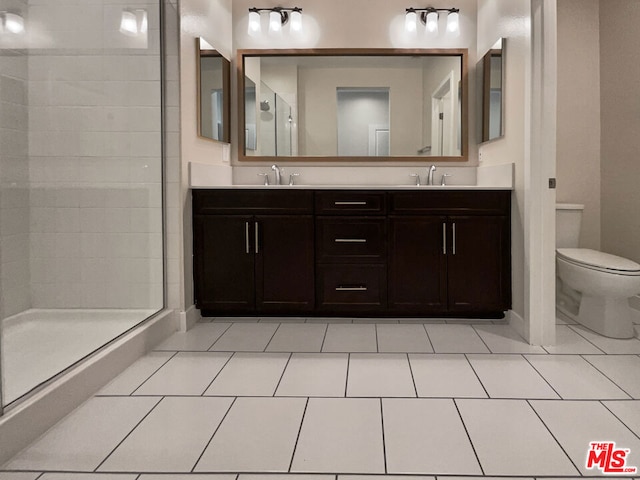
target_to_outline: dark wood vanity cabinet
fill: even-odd
[[[196,306],[205,312],[237,314],[266,313],[282,314],[311,311],[314,307],[314,266],[313,237],[314,233],[312,193],[303,191],[288,192],[222,191],[193,191],[194,213],[194,270]]]
[[[511,307],[510,191],[412,190],[401,191],[297,190],[276,189],[241,190],[193,190],[194,227],[194,266],[196,305],[205,314],[281,314],[378,316],[458,316],[497,317]]]

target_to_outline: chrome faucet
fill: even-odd
[[[435,165],[431,165],[429,168],[428,172],[427,185],[434,185],[434,183],[433,176],[435,171],[437,170]]]
[[[275,164],[274,163],[271,167],[271,168],[275,173],[275,185],[281,185],[281,171],[279,167]]]

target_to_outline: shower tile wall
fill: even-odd
[[[32,48],[28,57],[30,221],[30,248],[31,306],[35,308],[160,308],[162,304],[162,188],[158,2],[127,2],[126,8],[144,8],[149,14],[148,40],[122,35],[119,30],[122,1],[89,2],[76,0],[31,0],[29,10]]]
[[[0,319],[22,311],[30,306],[29,251],[29,210],[28,165],[27,58],[24,51],[12,48],[11,39],[3,38],[0,42]],[[15,0],[9,5],[1,5],[26,11],[26,1]]]

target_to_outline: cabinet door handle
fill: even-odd
[[[354,205],[367,205],[367,202],[365,201],[336,201],[333,203],[337,206]]]
[[[339,286],[334,289],[337,291],[366,291],[368,290],[366,286],[349,287],[343,286]]]
[[[258,254],[259,252],[259,224],[257,221],[254,223],[255,229],[255,253]]]
[[[337,238],[333,241],[335,241],[335,243],[367,243],[367,240],[365,239],[361,239],[353,238],[355,239],[341,238]]]
[[[452,243],[453,241],[452,250],[452,254],[455,255],[456,255],[456,226],[455,221],[452,225]]]
[[[442,228],[443,236],[443,254],[446,255],[447,253],[447,249],[446,244],[447,246],[446,233],[446,223],[444,223],[442,224],[443,230]]]
[[[249,230],[249,222],[245,222],[245,245],[246,253],[248,254],[250,253],[250,249]]]

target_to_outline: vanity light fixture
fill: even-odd
[[[432,7],[420,8],[415,8],[411,7],[406,9],[405,20],[405,28],[407,32],[412,33],[417,31],[417,19],[420,18],[421,23],[426,26],[426,31],[431,34],[437,34],[440,12],[447,12],[447,32],[455,34],[459,33],[459,9],[455,8],[436,8]]]
[[[15,34],[19,34],[23,33],[25,29],[23,17],[19,14],[7,12],[0,12],[0,22],[2,29],[0,30],[9,32]]]
[[[148,29],[148,20],[147,11],[143,9],[137,9],[133,10],[129,9],[124,9],[121,14],[120,31],[122,33],[129,36],[136,36],[140,34],[146,34]]]
[[[261,33],[262,29],[261,24],[261,12],[269,12],[269,32],[273,33],[277,33],[281,32],[284,25],[289,23],[289,28],[291,33],[296,33],[302,31],[302,9],[298,7],[290,8],[281,7],[265,8],[259,8],[253,7],[249,9],[248,35],[252,36],[256,36]]]

